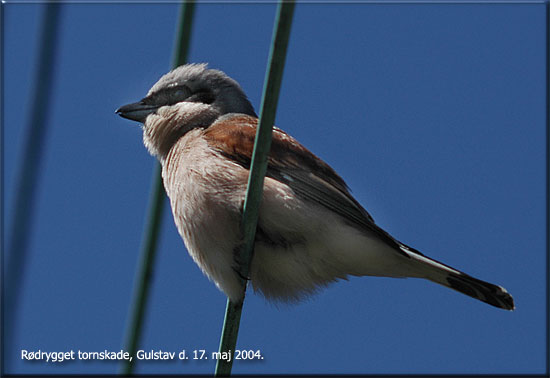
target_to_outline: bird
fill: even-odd
[[[238,82],[219,70],[209,68],[207,63],[192,63],[180,66],[163,75],[140,101],[122,106],[115,111],[120,117],[141,123],[145,148],[161,163],[163,184],[170,202],[175,223],[189,254],[202,271],[231,301],[238,303],[244,300],[243,278],[250,282],[254,290],[271,302],[293,304],[310,297],[334,282],[354,276],[369,276],[426,279],[501,309],[511,310],[515,308],[513,298],[503,287],[483,281],[442,263],[399,241],[377,225],[372,217],[352,195],[348,186],[337,172],[286,132],[274,126],[254,243],[254,249],[248,277],[241,277],[237,252],[242,241],[240,226],[258,118],[252,105]]]

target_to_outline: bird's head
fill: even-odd
[[[178,67],[161,77],[144,98],[138,102],[123,106],[116,110],[117,114],[125,118],[143,123],[143,137],[145,145],[151,154],[156,156],[162,161],[179,138],[192,129],[199,127],[205,128],[212,124],[217,118],[230,113],[240,113],[256,117],[253,107],[238,83],[219,70],[208,69],[206,64],[189,64]]]

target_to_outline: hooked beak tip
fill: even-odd
[[[150,105],[143,103],[145,102],[140,101],[140,102],[130,104],[122,106],[115,110],[115,113],[120,116],[127,119],[143,123],[146,120],[147,116],[153,113],[157,110],[158,106]]]

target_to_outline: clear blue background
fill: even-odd
[[[434,284],[416,279],[356,278],[337,283],[299,306],[275,306],[250,292],[245,304],[237,348],[261,350],[264,361],[236,361],[233,373],[456,373],[515,374],[542,373],[546,370],[545,127],[545,11],[544,4],[385,4],[299,4],[296,8],[276,123],[335,168],[346,179],[354,194],[380,224],[395,237],[437,259],[480,278],[506,287],[515,298],[517,311],[505,312]],[[34,363],[19,360],[20,349],[50,351],[117,351],[122,349],[155,161],[142,146],[140,126],[114,115],[118,106],[141,99],[156,80],[170,68],[179,8],[176,4],[63,4],[60,37],[45,153],[43,157],[26,272],[14,345],[4,345],[14,352],[10,373],[118,373],[119,364],[106,362]],[[209,353],[218,349],[226,299],[204,276],[188,256],[170,214],[166,210],[141,349],[173,351],[203,349]],[[276,4],[201,4],[197,5],[189,61],[207,62],[238,80],[258,111]],[[3,171],[6,238],[13,212],[14,185],[28,115],[43,4],[4,4],[4,112]],[[178,362],[139,362],[137,373],[214,373],[214,360]]]

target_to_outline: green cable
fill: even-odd
[[[5,332],[5,341],[3,351],[3,362],[2,373],[8,373],[9,367],[14,351],[14,339],[22,287],[25,281],[26,268],[28,257],[28,244],[31,239],[33,225],[32,218],[36,202],[36,195],[39,183],[40,168],[44,150],[50,109],[53,98],[51,91],[54,78],[59,36],[61,5],[54,3],[45,3],[41,24],[38,58],[35,67],[30,116],[27,121],[23,156],[19,167],[16,187],[9,242],[7,246],[7,268],[3,268],[5,276],[3,282],[3,306],[5,310],[2,328]],[[1,16],[3,21],[3,9],[0,9]]]
[[[267,168],[267,159],[271,145],[272,129],[274,122],[281,84],[295,3],[291,1],[280,0],[278,6],[264,86],[260,114],[260,119],[256,135],[248,183],[241,224],[241,231],[243,235],[243,243],[236,261],[244,262],[240,270],[242,277],[247,277],[253,252],[254,242],[265,175]],[[219,350],[220,355],[232,356],[228,359],[217,359],[215,376],[229,376],[231,372],[243,305],[242,301],[238,303],[234,303],[228,300]],[[243,301],[246,288],[246,281],[242,278]]]
[[[125,351],[129,352],[131,356],[135,356],[141,337],[150,288],[153,269],[157,248],[164,205],[166,197],[162,181],[160,164],[156,163],[153,175],[152,189],[150,196],[147,223],[141,247],[141,256],[134,289],[134,296],[131,308],[131,314],[126,336],[126,344]],[[186,62],[189,48],[195,4],[195,0],[189,0],[182,4],[179,22],[178,33],[172,66],[174,68]],[[135,367],[135,359],[125,360],[122,370],[122,374],[131,375]]]

